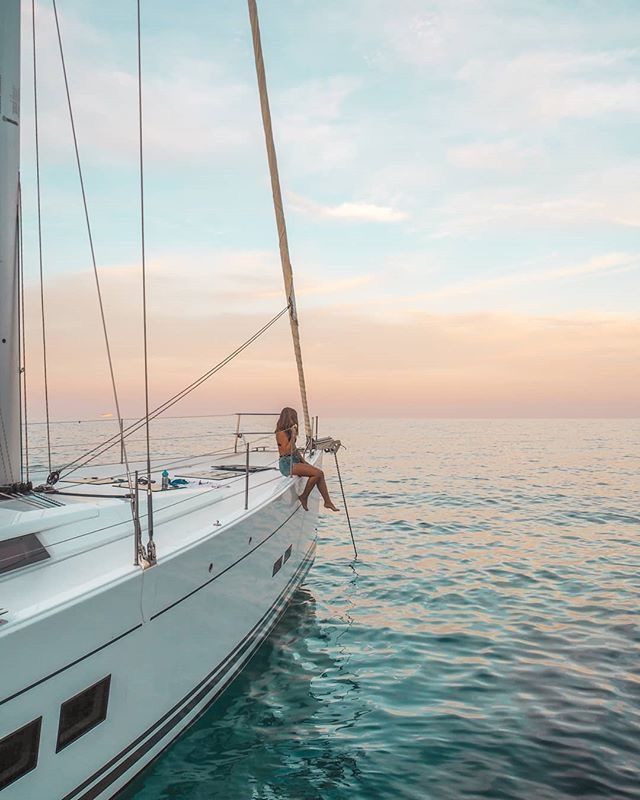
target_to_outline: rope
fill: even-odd
[[[277,322],[289,310],[286,305],[281,311],[217,364],[195,380],[188,386],[151,411],[148,416],[150,420],[155,418],[183,399],[225,366],[247,348]],[[120,431],[81,456],[70,462],[60,469],[61,477],[65,477],[79,467],[85,466],[119,442],[121,437]],[[141,429],[146,424],[147,416],[145,416],[125,428],[123,434],[125,438]]]
[[[148,361],[147,301],[146,296],[146,265],[145,242],[144,175],[143,148],[143,113],[142,90],[141,37],[141,8],[140,0],[137,0],[137,55],[138,77],[138,103],[139,169],[140,211],[142,286],[144,370],[145,419],[146,456],[147,478],[147,500],[149,520],[148,531],[150,552],[153,548],[153,526],[151,480],[150,435],[149,402]],[[124,444],[124,435],[121,440]],[[150,557],[154,558],[153,551]]]
[[[67,445],[54,445],[51,452],[55,453],[67,450],[71,450],[78,451],[78,449],[84,447],[89,448],[94,446],[95,442],[93,441],[90,442],[87,441],[83,442],[79,442]],[[182,436],[171,436],[170,438],[172,442],[176,441],[202,438],[202,434],[192,434],[194,435]],[[226,435],[222,432],[218,433],[209,433],[207,437],[216,437],[221,438]],[[134,438],[129,441],[135,443],[144,442],[144,438]],[[46,445],[33,445],[33,449],[42,449]]]
[[[160,514],[179,505],[196,500],[200,500],[203,496],[220,491],[221,487],[217,485],[207,489],[203,489],[196,494],[187,496],[165,505],[156,512]],[[57,546],[98,534],[104,531],[119,527],[128,523],[125,521],[119,521],[82,533],[57,541],[53,546]],[[83,550],[73,552],[61,557],[56,557],[59,562],[77,556],[94,549],[105,546],[130,537],[131,533],[128,531],[124,534],[108,540],[100,542]],[[282,476],[280,474],[259,483],[254,487],[257,489],[268,485],[276,481],[281,480]],[[221,500],[225,501],[244,494],[245,490],[243,487],[241,490],[224,495]],[[234,475],[230,474],[228,479],[228,483],[237,482],[245,478],[244,473]],[[64,490],[54,492],[60,497],[73,494]],[[268,463],[274,465],[278,463],[279,457]],[[24,554],[29,555],[33,552],[38,552],[35,549]],[[139,519],[144,519],[145,515],[141,514]],[[188,458],[198,458],[198,456],[191,456]],[[0,565],[4,561],[0,557]],[[20,499],[25,499],[22,495]],[[119,499],[114,496],[113,499]]]
[[[57,36],[65,86],[66,96],[73,139],[77,167],[89,244],[99,306],[113,395],[118,419],[121,418],[120,406],[115,377],[100,283],[93,240],[80,156],[67,72],[56,1],[53,0],[53,6]],[[126,450],[123,443],[123,454],[128,473],[128,460]],[[51,472],[51,458],[49,452],[49,469]],[[34,39],[34,60],[35,58],[35,37]]]
[[[345,494],[338,461],[337,452],[334,450],[334,455],[337,472],[346,515],[353,546],[355,559],[359,558],[354,537]]]
[[[172,470],[189,468],[190,462],[199,461],[206,457],[217,456],[227,454],[231,456],[238,454],[231,445],[220,449],[192,454],[173,458],[169,455],[161,455],[152,461],[155,471],[164,468]],[[273,432],[265,432],[265,434],[250,440],[244,439],[252,445],[267,439],[272,440],[274,435]],[[202,438],[201,434],[182,437],[171,437],[172,441],[176,439],[185,439]],[[212,416],[216,417],[233,416],[228,414],[220,414],[218,415],[193,415],[197,418]],[[110,477],[115,479],[126,474],[123,472],[113,472]],[[178,419],[181,417],[172,417],[169,419]],[[221,434],[209,434],[215,436],[221,436]],[[308,447],[305,444],[305,453]],[[144,441],[135,439],[131,441]],[[169,458],[168,462],[164,460],[165,458]]]
[[[25,311],[24,266],[23,229],[22,216],[22,202],[21,185],[19,182],[18,189],[19,240],[19,263],[20,307],[20,326],[21,354],[22,392],[24,409],[23,413],[24,429],[25,482],[29,483],[29,453],[28,420],[27,385],[26,362],[26,336]]]
[[[290,324],[297,369],[307,439],[313,437],[309,414],[295,298],[292,267],[290,259],[286,227],[271,119],[261,41],[256,0],[248,0],[254,55],[265,141],[269,167],[281,262],[286,296],[290,311]]]
[[[46,422],[48,467],[51,471],[51,450],[48,381],[45,312],[44,288],[42,243],[41,206],[40,171],[38,111],[36,34],[35,15],[35,0],[32,0],[32,36],[33,58],[33,79],[35,138],[36,172],[37,214],[40,297],[43,357],[44,390]]]
[[[103,532],[129,523],[123,520],[57,541],[49,547],[54,547]],[[132,532],[128,531],[123,534],[114,538],[97,543],[82,550],[70,553],[64,556],[56,556],[56,562],[63,561],[130,537]],[[178,505],[195,500],[199,500],[204,496],[220,490],[218,485],[207,489],[203,489],[198,493],[165,505],[157,511],[160,514]],[[283,477],[279,474],[258,484],[255,488],[261,488],[281,479]],[[244,488],[226,495],[220,500],[226,500],[240,496],[245,492]],[[229,481],[236,481],[244,478],[244,474],[230,476]],[[41,550],[36,548],[26,551],[23,555],[28,556]],[[69,493],[57,490],[56,495],[63,497]],[[10,559],[6,558],[0,558],[0,565]],[[144,519],[145,515],[141,514],[139,519]],[[6,497],[14,498],[13,494]],[[24,500],[22,494],[19,499]]]

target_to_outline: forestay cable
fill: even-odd
[[[295,298],[292,267],[290,259],[286,227],[271,119],[261,41],[256,0],[248,0],[255,64],[258,84],[265,141],[267,153],[278,236],[280,255],[286,295],[290,313],[290,324],[296,361],[306,434],[309,440],[312,436],[312,431],[309,413],[301,349],[299,328]]]
[[[152,420],[179,402],[219,371],[259,338],[277,322],[289,309],[288,304],[257,331],[223,359],[208,370],[186,387],[148,413],[148,418]],[[119,432],[70,462],[58,471],[51,474],[47,481],[51,485],[55,484],[61,477],[65,477],[75,470],[87,465],[121,441]],[[147,416],[141,418],[124,429],[123,433],[124,439],[141,429],[146,423]]]
[[[66,95],[80,186],[91,257],[97,292],[104,339],[106,350],[113,394],[118,420],[122,418],[110,346],[99,276],[97,266],[84,182],[70,92],[56,0],[52,0],[60,55],[63,73]],[[123,440],[123,453],[128,475],[129,474],[128,459],[125,445]],[[34,46],[34,59],[35,57],[35,44]],[[48,465],[51,471],[51,464]]]
[[[51,469],[51,451],[48,385],[48,370],[45,313],[42,242],[40,172],[39,143],[37,75],[36,21],[35,16],[35,0],[32,0],[32,31],[33,65],[34,118],[35,138],[36,173],[37,213],[39,270],[40,288],[41,325],[42,335],[44,389],[46,424],[48,464],[49,471]]]
[[[137,55],[138,77],[138,133],[139,155],[139,185],[140,207],[141,251],[142,283],[143,330],[144,372],[145,417],[147,484],[148,530],[150,556],[154,558],[153,533],[153,518],[151,480],[150,438],[148,360],[147,302],[146,295],[146,266],[145,233],[144,178],[143,145],[143,114],[142,91],[141,38],[141,13],[140,0],[137,0]]]

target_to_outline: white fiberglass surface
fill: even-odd
[[[17,624],[73,601],[80,595],[92,593],[139,570],[133,563],[133,526],[130,504],[124,497],[126,490],[112,487],[75,484],[72,496],[65,496],[66,487],[55,497],[69,504],[59,508],[12,512],[10,529],[37,534],[51,558],[0,577],[0,586],[3,607],[10,609],[9,624],[0,628],[0,636]],[[207,475],[218,475],[211,459],[204,461],[193,461],[187,466],[190,473],[201,475],[179,488],[153,492],[154,537],[159,562],[168,557],[205,539],[215,537],[235,522],[267,508],[276,497],[285,496],[288,503],[295,501],[296,484],[271,468],[249,473],[248,492],[245,472],[231,473],[224,481],[208,479]],[[143,542],[147,537],[146,494],[141,486],[141,521]],[[268,466],[273,460],[273,453],[254,453],[253,466]],[[224,466],[243,466],[243,457],[240,453],[237,458],[224,458]],[[94,470],[91,477],[109,474],[112,468],[103,466]]]

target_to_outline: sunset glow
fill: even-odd
[[[276,141],[279,153],[312,413],[377,416],[637,416],[640,405],[640,166],[635,131],[640,110],[636,35],[640,11],[633,2],[582,13],[582,5],[504,6],[496,3],[356,0],[346,3],[264,5],[262,24]],[[144,53],[147,219],[152,400],[160,402],[209,368],[285,306],[244,5],[198,3],[178,20],[165,0],[146,9]],[[67,0],[62,21],[96,250],[124,413],[133,416],[142,411],[140,265],[136,159],[136,78],[131,6],[119,0],[108,7]],[[50,10],[38,3],[44,259],[52,417],[60,419],[114,414]],[[285,318],[269,334],[179,407],[175,413],[216,413],[297,403],[298,388]],[[22,130],[30,401],[33,420],[43,416],[37,271],[29,25],[25,25]]]

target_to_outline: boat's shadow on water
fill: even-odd
[[[296,594],[287,612],[269,639],[264,643],[246,668],[215,705],[120,796],[124,800],[203,800],[207,798],[322,798],[327,796],[324,790],[347,785],[358,772],[355,758],[334,740],[329,730],[313,721],[325,701],[314,692],[313,681],[336,668],[316,615],[316,600],[304,586]]]

